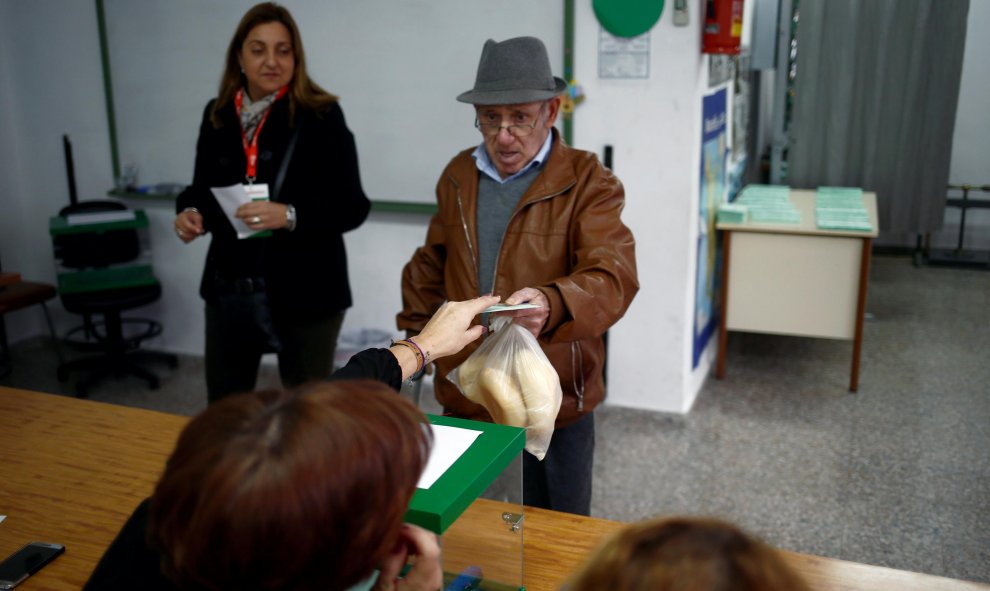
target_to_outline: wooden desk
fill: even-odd
[[[863,200],[873,228],[871,232],[818,230],[815,216],[815,190],[791,190],[790,199],[802,216],[799,224],[720,223],[715,227],[723,233],[723,261],[721,279],[721,299],[720,332],[715,376],[724,378],[728,330],[852,340],[853,350],[849,390],[857,392],[863,327],[872,241],[877,234],[878,223],[875,192],[863,192]]]
[[[56,542],[66,545],[66,552],[20,586],[17,590],[78,591],[126,519],[141,500],[150,495],[179,432],[189,419],[185,417],[53,395],[0,388],[0,514],[8,516],[0,525],[0,556],[5,556],[32,540]]]
[[[0,513],[8,517],[0,526],[0,556],[5,556],[32,539],[66,544],[67,552],[19,587],[18,591],[77,591],[87,579],[94,566],[135,506],[150,493],[178,434],[187,421],[185,417],[65,397],[0,387]],[[525,581],[527,591],[554,591],[606,536],[622,527],[623,523],[527,508],[524,527]],[[935,590],[958,591],[990,590],[990,586],[787,552],[786,559],[808,578],[814,589],[837,591],[871,590],[890,591]],[[504,505],[480,499],[461,519],[485,518]]]

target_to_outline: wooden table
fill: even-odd
[[[800,224],[764,223],[718,223],[716,227],[723,235],[720,330],[715,374],[717,378],[724,378],[728,330],[851,340],[853,347],[849,390],[854,392],[858,390],[859,369],[872,240],[877,234],[878,223],[875,192],[863,192],[863,201],[873,228],[870,232],[854,231],[818,230],[815,216],[815,190],[791,190],[790,199],[801,215]]]
[[[150,494],[186,417],[59,396],[0,387],[0,514],[8,516],[0,525],[0,556],[5,556],[32,539],[66,544],[66,552],[19,587],[18,591],[77,591],[87,579],[94,566],[135,506]],[[527,591],[555,591],[607,534],[617,531],[623,523],[531,508],[526,508],[524,525],[525,583]],[[794,553],[785,552],[785,558],[811,582],[813,589],[841,591],[990,590],[990,586]],[[476,531],[469,520],[484,519],[508,506],[494,501],[480,500],[462,516],[465,531]]]

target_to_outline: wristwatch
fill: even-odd
[[[291,232],[295,229],[297,220],[295,207],[291,204],[287,204],[286,215],[286,230]]]

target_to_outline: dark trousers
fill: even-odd
[[[279,374],[284,387],[293,387],[311,380],[322,380],[329,377],[333,369],[333,361],[337,340],[344,317],[343,310],[318,321],[292,322],[273,317],[274,328],[283,349],[278,353]],[[254,390],[261,358],[266,351],[257,341],[227,327],[222,329],[218,311],[214,306],[206,304],[206,350],[205,359],[208,399],[211,403],[231,394]]]
[[[524,505],[583,515],[590,515],[592,488],[593,461],[595,442],[594,415],[590,413],[567,427],[554,431],[548,451],[542,462],[528,452],[523,452],[523,499]]]

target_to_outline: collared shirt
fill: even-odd
[[[482,172],[497,182],[503,184],[513,180],[520,176],[532,168],[541,166],[550,152],[553,136],[552,132],[548,134],[543,145],[539,151],[529,163],[518,172],[504,179],[503,180],[487,153],[485,142],[483,140],[471,155],[475,160],[477,168]]]

